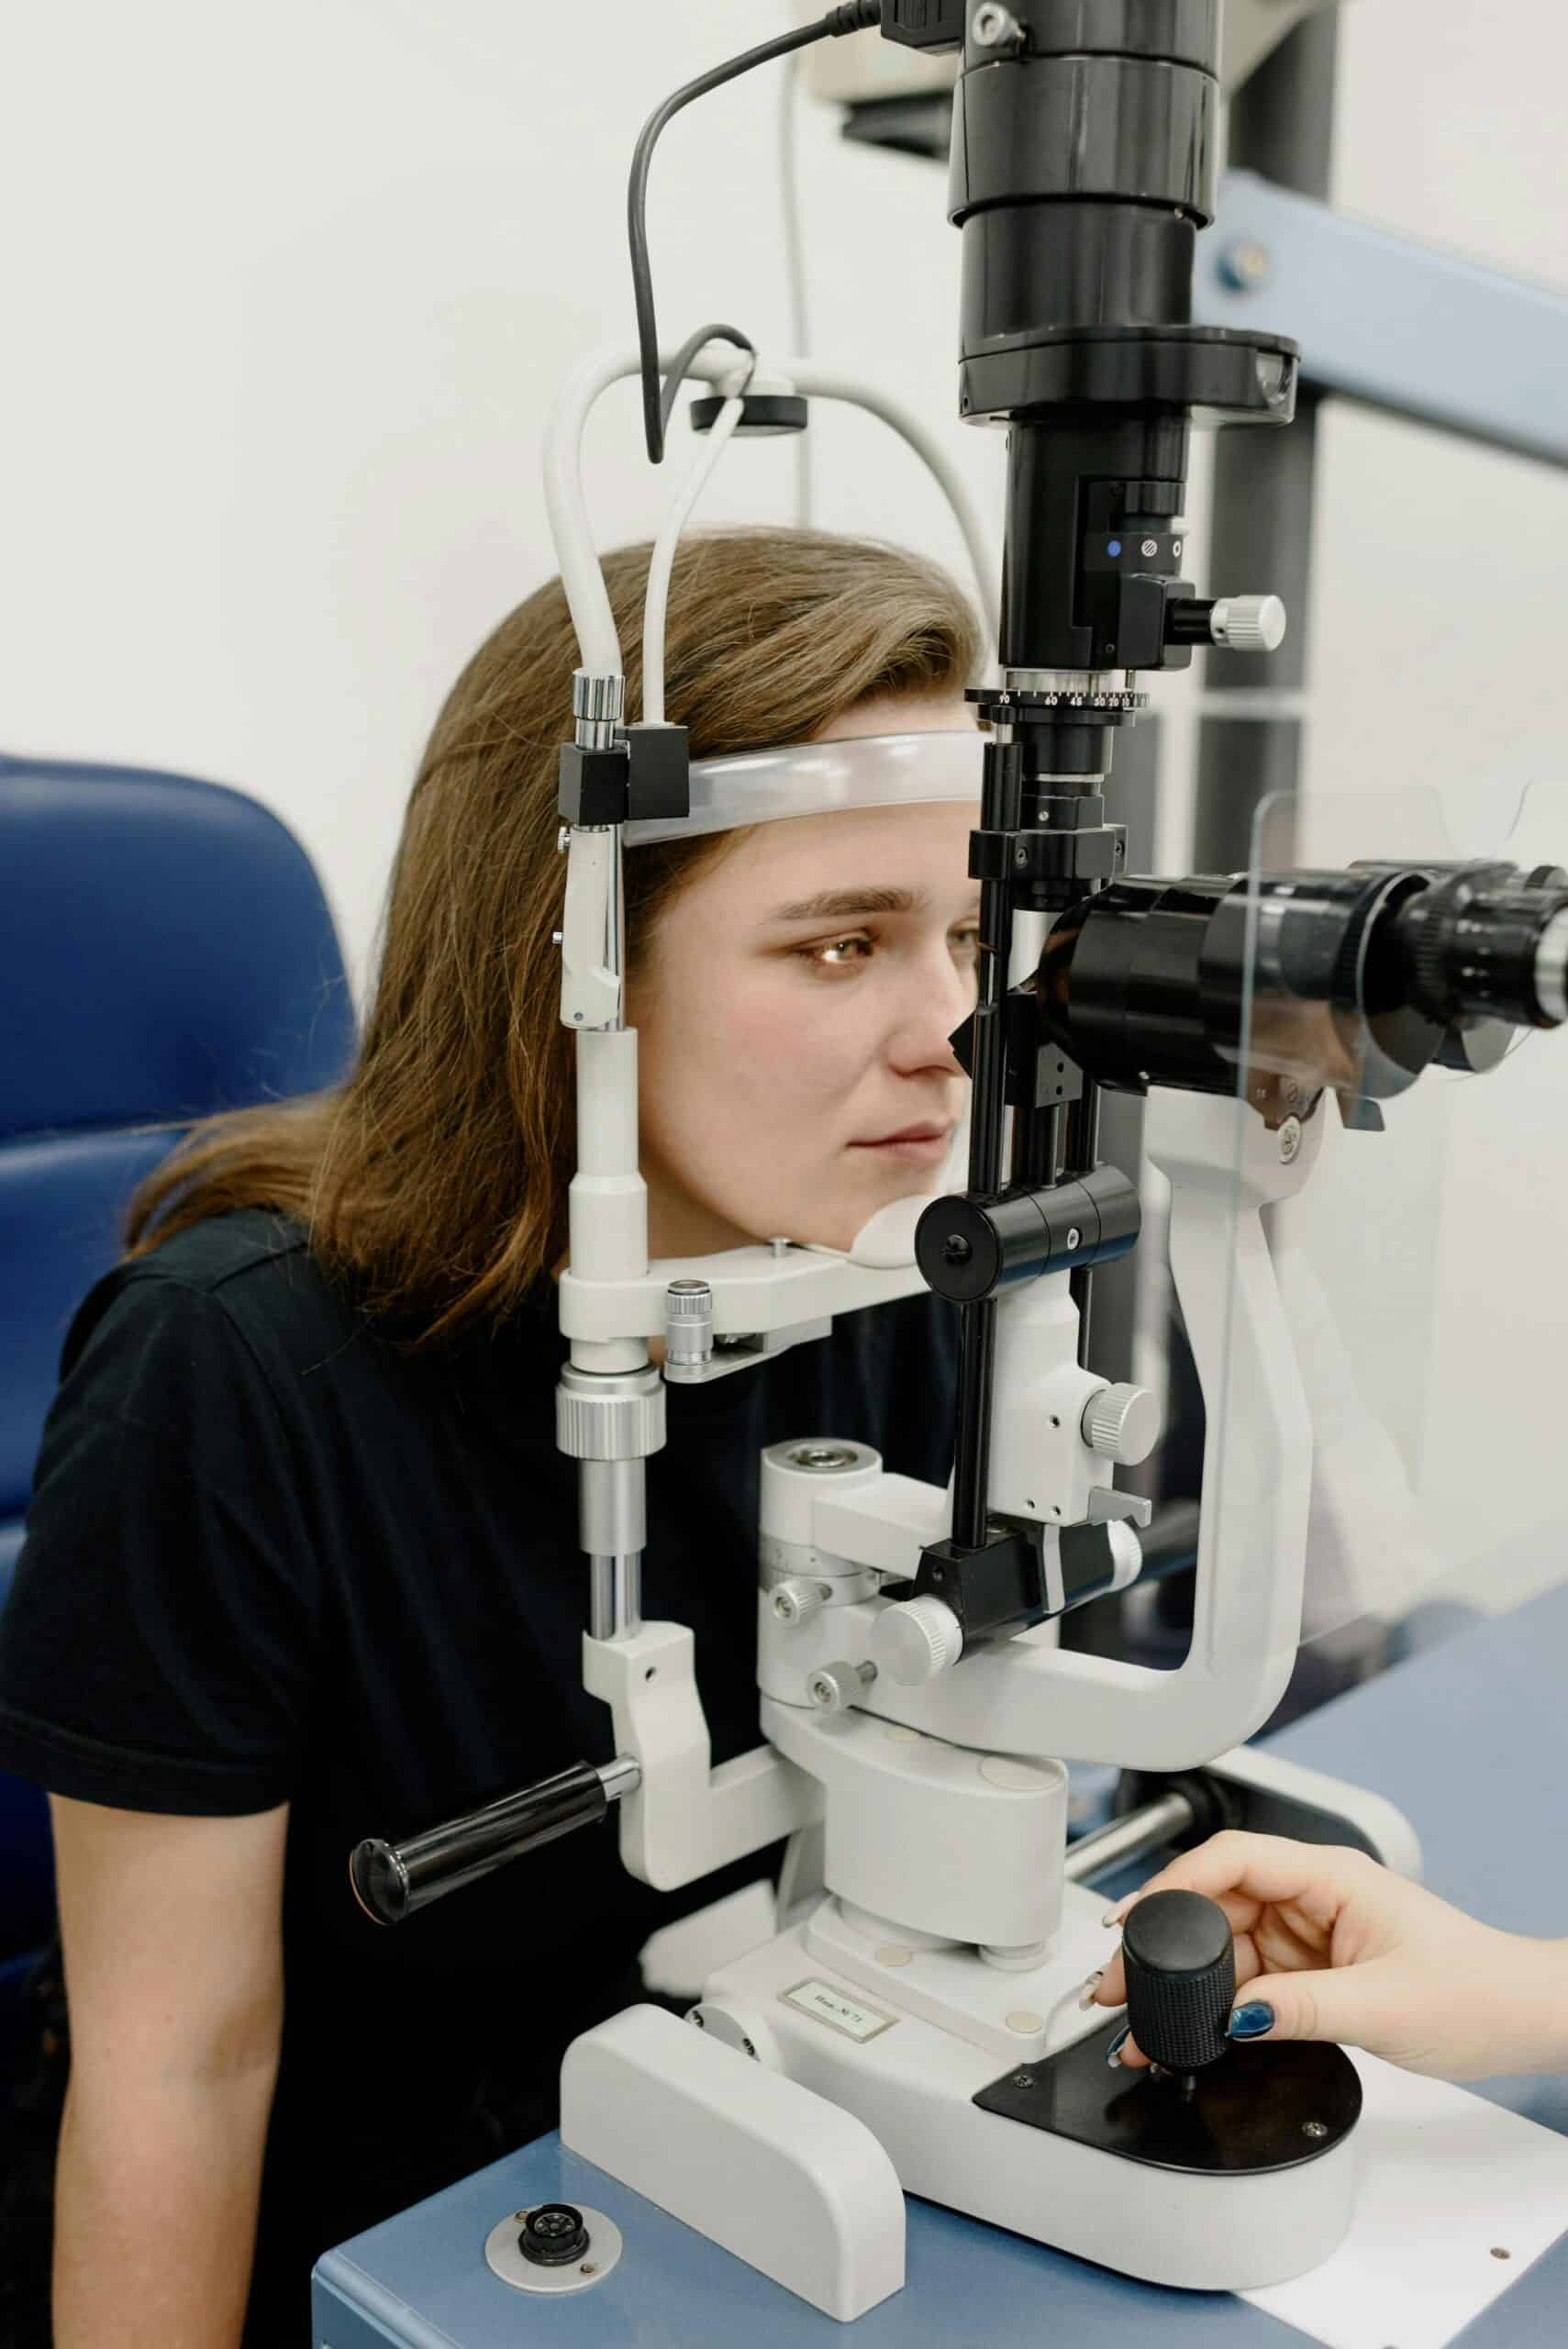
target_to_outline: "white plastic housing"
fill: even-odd
[[[905,2278],[906,2208],[894,2165],[869,2129],[847,2110],[657,2008],[635,2005],[575,2040],[565,2052],[561,2082],[561,2136],[568,2148],[837,2320],[851,2321],[902,2288]]]

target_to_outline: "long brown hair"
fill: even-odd
[[[563,591],[553,580],[511,611],[473,656],[446,699],[417,774],[392,874],[374,1001],[354,1071],[340,1089],[206,1119],[137,1190],[127,1219],[128,1256],[141,1256],[200,1219],[241,1207],[264,1207],[299,1220],[321,1264],[351,1281],[361,1304],[415,1347],[502,1321],[566,1251],[567,1190],[575,1162],[572,1037],[559,1023],[559,958],[550,939],[561,919],[566,860],[557,852],[556,769],[578,653]],[[888,545],[819,532],[756,528],[694,534],[678,549],[668,605],[665,714],[688,727],[695,758],[809,739],[835,717],[880,694],[951,695],[972,679],[981,650],[973,612],[951,578],[929,562]],[[631,967],[672,897],[734,841],[735,835],[635,850],[626,857],[627,952]],[[628,712],[640,708],[640,617],[651,547],[638,543],[604,557],[605,582],[625,650]]]

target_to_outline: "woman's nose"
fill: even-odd
[[[974,963],[955,960],[950,949],[944,949],[940,957],[925,958],[908,973],[893,1057],[916,1067],[939,1067],[957,1077],[964,1074],[950,1041],[974,1011],[977,985]]]

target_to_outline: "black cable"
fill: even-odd
[[[754,346],[730,327],[712,326],[688,340],[664,387],[660,384],[657,332],[646,228],[646,188],[652,150],[665,125],[691,101],[754,67],[823,39],[873,28],[881,22],[881,0],[850,0],[850,5],[833,7],[821,20],[757,46],[693,81],[666,99],[645,122],[634,153],[628,184],[628,227],[639,338],[645,437],[651,462],[662,462],[665,429],[685,364],[706,340],[724,339],[747,351]]]
[[[724,324],[713,324],[700,328],[684,342],[673,362],[663,384],[659,407],[661,432],[659,458],[663,453],[663,437],[684,378],[687,366],[697,351],[709,340],[725,340],[755,357],[755,345],[738,329]]]

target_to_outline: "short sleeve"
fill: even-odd
[[[317,1566],[305,1536],[296,1473],[278,1401],[245,1336],[214,1293],[169,1278],[119,1273],[100,1283],[80,1311],[66,1344],[64,1375],[44,1430],[22,1551],[0,1627],[0,1769],[36,1780],[55,1793],[120,1808],[191,1815],[241,1815],[287,1800],[303,1753],[320,1617]]]

